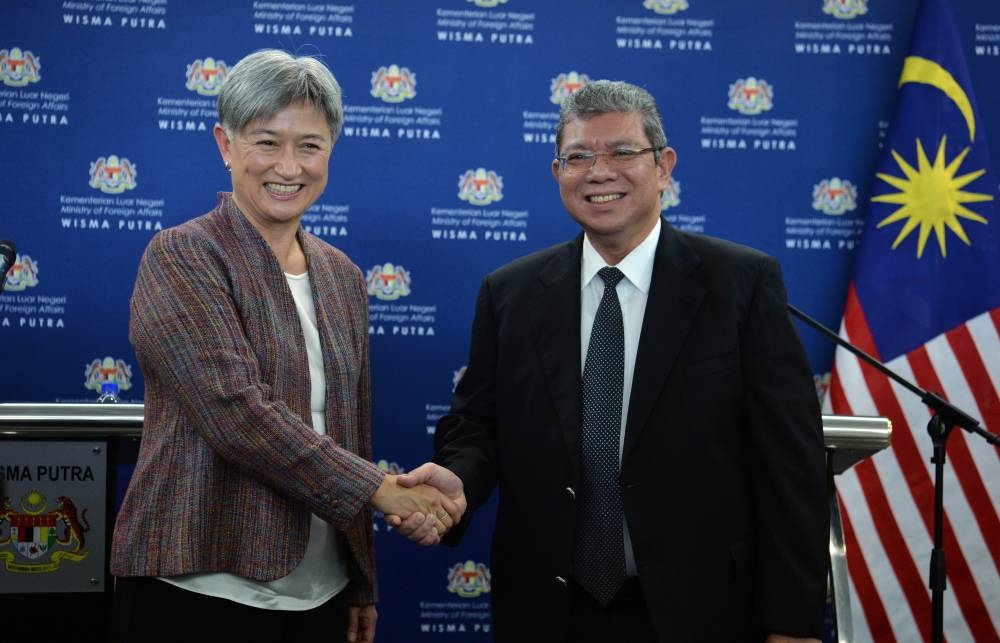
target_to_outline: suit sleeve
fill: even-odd
[[[825,457],[820,410],[809,364],[788,313],[786,295],[778,262],[769,257],[762,260],[742,343],[742,361],[747,389],[748,420],[752,435],[752,479],[756,510],[757,550],[754,623],[762,632],[821,637],[825,610],[828,557],[829,518],[826,498]]]
[[[462,479],[470,511],[446,540],[450,545],[458,542],[471,520],[472,512],[486,502],[497,483],[498,473],[496,442],[496,375],[498,342],[496,320],[490,281],[488,276],[482,283],[478,294],[471,336],[469,358],[465,373],[457,386],[450,413],[439,419],[435,434],[435,462],[452,470]]]

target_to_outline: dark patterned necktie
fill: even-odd
[[[582,398],[583,416],[581,446],[582,474],[575,557],[575,575],[577,582],[602,605],[607,605],[621,586],[625,577],[625,566],[622,505],[619,487],[619,453],[624,377],[624,337],[622,312],[615,285],[625,276],[618,268],[606,267],[597,272],[606,286],[596,314],[588,347],[582,382]]]

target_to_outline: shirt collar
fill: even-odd
[[[654,227],[643,241],[615,266],[620,269],[628,280],[639,290],[644,293],[648,293],[652,275],[653,262],[662,224],[659,216]],[[593,246],[586,233],[583,242],[581,265],[581,290],[587,287],[600,269],[608,265]]]

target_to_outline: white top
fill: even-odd
[[[286,576],[270,582],[259,582],[229,573],[202,573],[161,579],[178,587],[198,593],[226,599],[254,607],[278,610],[308,610],[319,606],[344,589],[349,581],[347,566],[335,528],[315,515],[311,515],[310,533],[304,557],[298,566]],[[304,335],[310,373],[311,393],[311,411],[313,426],[318,433],[325,434],[325,376],[322,353],[308,273],[293,276],[285,273],[286,281],[291,289]]]
[[[624,332],[624,377],[619,452],[620,458],[624,444],[626,423],[638,347],[652,275],[653,264],[662,224],[659,218],[654,228],[645,239],[615,266],[626,276],[615,287],[622,309]],[[603,280],[597,276],[598,271],[607,265],[585,234],[582,251],[581,266],[581,311],[580,315],[581,343],[581,373],[584,369],[594,320],[604,289]],[[626,519],[624,527],[626,572],[630,577],[638,574]]]

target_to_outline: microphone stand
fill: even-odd
[[[981,428],[979,421],[973,418],[937,394],[920,388],[886,366],[879,361],[792,305],[788,304],[789,311],[800,320],[831,339],[866,363],[913,393],[933,412],[928,424],[927,431],[931,438],[933,446],[932,462],[935,466],[934,522],[933,547],[931,555],[929,575],[929,587],[932,592],[932,643],[943,643],[943,594],[946,588],[945,553],[943,547],[943,482],[946,447],[947,440],[953,428],[957,426],[971,433],[977,434],[994,446],[1000,446],[1000,437]]]

